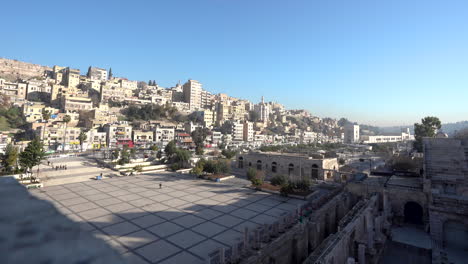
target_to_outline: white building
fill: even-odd
[[[351,124],[344,127],[344,143],[355,143],[359,142],[360,138],[360,129],[359,125]]]
[[[107,70],[100,68],[95,67],[91,67],[90,70],[90,76],[91,80],[105,81],[108,79],[108,74]]]
[[[269,105],[264,102],[264,98],[262,95],[262,99],[261,103],[257,104],[254,106],[254,110],[259,116],[259,120],[264,122],[264,123],[268,122],[269,118],[269,115],[271,111],[270,109],[270,105]]]
[[[300,141],[302,144],[306,144],[316,142],[317,138],[317,134],[316,132],[308,131],[302,131],[300,134]]]
[[[244,126],[243,122],[237,121],[239,122],[233,122],[232,129],[232,140],[235,141],[243,141],[244,137]]]
[[[173,126],[161,126],[159,125],[155,127],[155,135],[154,140],[157,146],[161,149],[163,149],[170,141],[174,140],[175,136],[175,127]]]
[[[414,135],[410,134],[409,128],[408,128],[403,131],[402,131],[400,135],[379,135],[371,136],[365,135],[361,136],[361,139],[362,143],[383,143],[398,142],[414,140]]]

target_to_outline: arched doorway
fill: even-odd
[[[276,162],[272,162],[271,169],[272,172],[275,173],[277,172],[277,163]]]
[[[443,228],[443,246],[446,248],[450,248],[468,251],[468,225],[458,221],[454,221],[448,220],[450,221],[445,222]]]
[[[412,201],[405,203],[404,210],[404,215],[405,223],[415,224],[419,225],[423,224],[423,211],[422,206],[417,203]]]
[[[243,167],[243,157],[239,157],[238,160],[238,168],[242,169]]]
[[[318,165],[314,164],[312,165],[311,178],[314,179],[318,179]]]
[[[288,169],[288,174],[289,176],[293,173],[294,169],[294,164],[290,163],[292,164],[289,164]]]
[[[257,170],[262,170],[262,162],[263,161],[259,160],[257,162]]]

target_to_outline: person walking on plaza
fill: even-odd
[[[159,188],[162,189],[162,183],[159,183]]]

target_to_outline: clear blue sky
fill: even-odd
[[[155,79],[161,86],[170,87],[179,80],[196,79],[202,82],[205,89],[214,92],[222,92],[257,102],[263,94],[266,100],[277,101],[291,108],[304,108],[321,117],[346,117],[350,120],[378,125],[412,124],[427,115],[439,116],[444,123],[468,119],[468,1],[396,0],[379,1],[373,0],[300,0],[296,1],[258,0],[84,1],[18,1],[3,1],[0,19],[0,56],[46,65],[71,66],[86,71],[89,65],[113,69],[115,75],[137,80]]]

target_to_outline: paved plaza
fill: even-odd
[[[94,178],[102,173],[103,177],[114,177],[119,175],[119,173],[103,167],[97,164],[93,159],[85,157],[63,157],[61,158],[50,158],[47,160],[51,163],[47,166],[47,161],[43,161],[40,167],[40,178],[45,187],[70,183],[88,181],[92,178]],[[61,169],[57,170],[53,167],[65,165],[67,166],[67,170]],[[35,167],[32,172],[37,172]]]
[[[190,176],[170,173],[158,173],[135,176],[119,177],[97,181],[88,181],[47,187],[30,191],[34,196],[50,201],[64,214],[81,225],[83,229],[106,241],[131,263],[205,263],[209,254],[221,247],[230,247],[242,239],[242,232],[246,226],[251,230],[260,225],[272,223],[280,217],[293,211],[305,201],[281,197],[236,186],[196,179]]]

